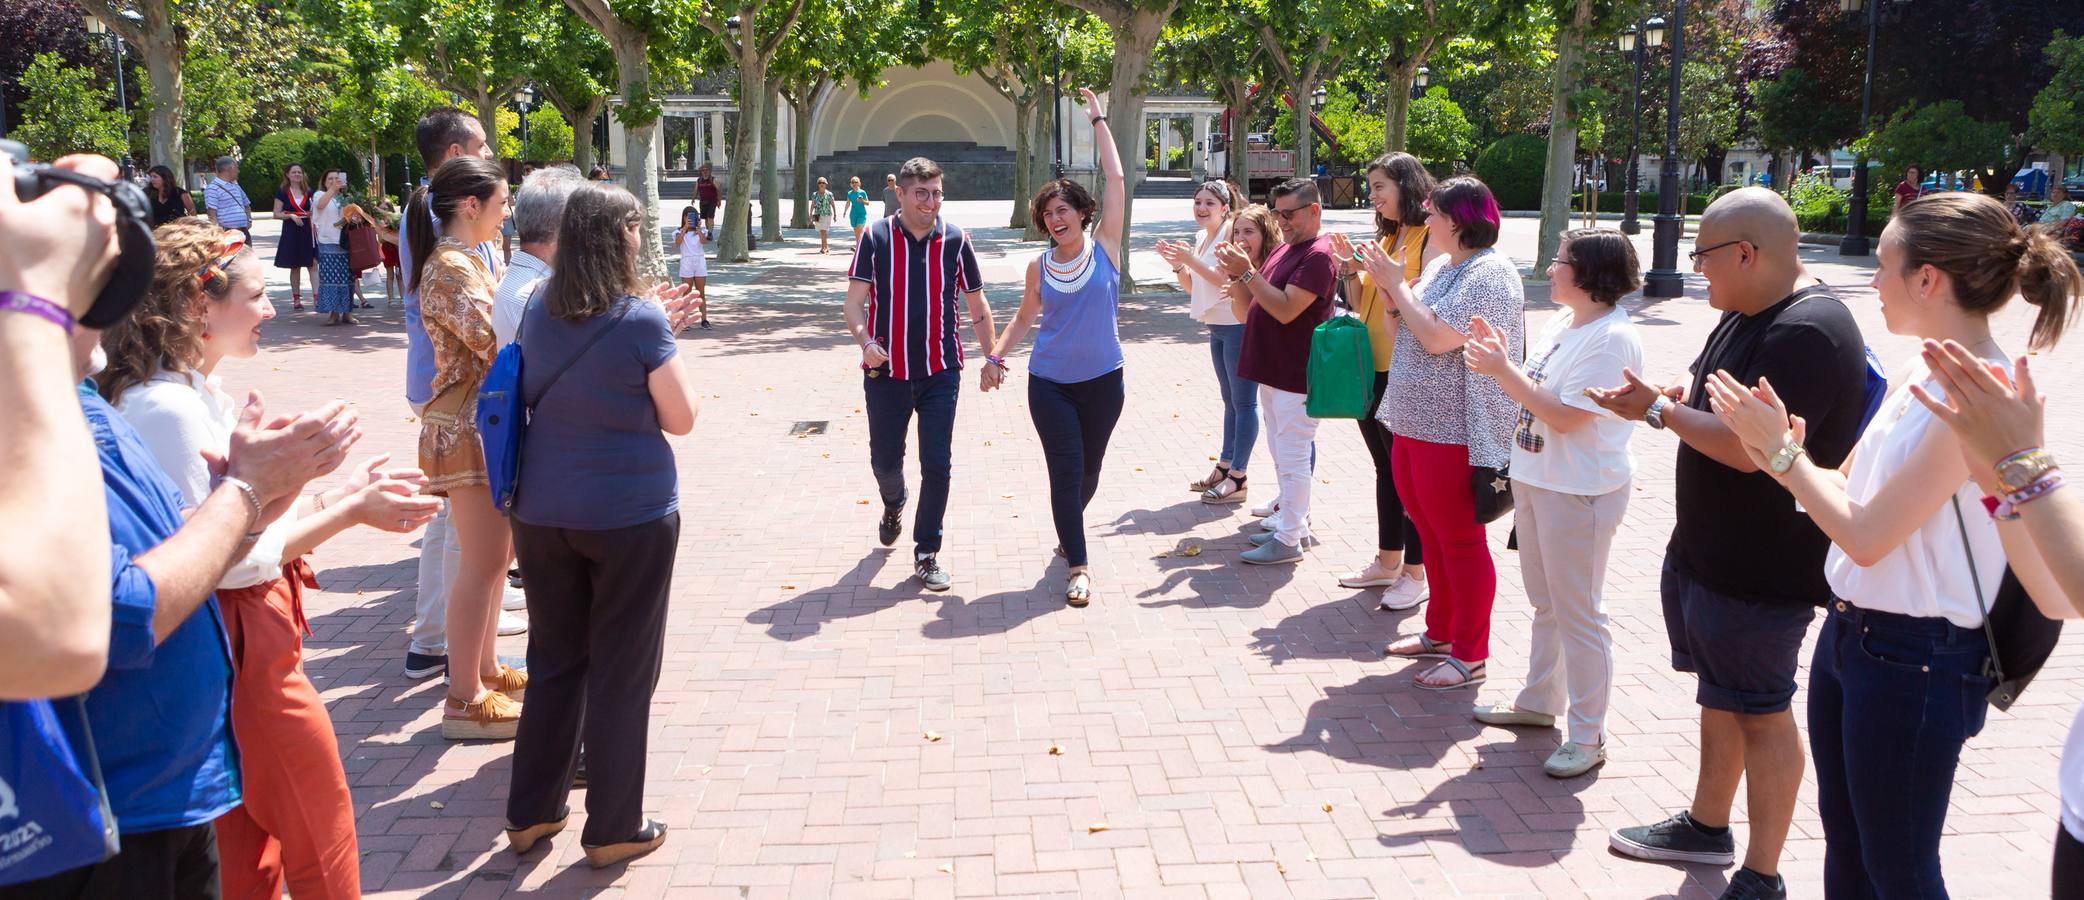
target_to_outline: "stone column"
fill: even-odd
[[[608,139],[606,148],[597,148],[601,165],[605,167],[613,165],[618,160],[626,169],[630,162],[627,156],[628,139],[625,128],[621,121],[611,114],[609,118]]]
[[[1172,144],[1173,121],[1170,116],[1162,116],[1157,119],[1159,126],[1156,166],[1158,171],[1165,171],[1168,164],[1169,154]]]
[[[691,133],[689,158],[691,166],[698,170],[705,158],[704,151],[705,126],[707,121],[707,115],[697,114],[689,117],[689,121],[692,127]]]
[[[721,112],[709,113],[710,161],[717,169],[727,169],[730,164],[726,149],[727,145],[725,133],[725,114]]]
[[[1193,156],[1193,170],[1197,179],[1205,179],[1209,173],[1211,156],[1209,142],[1211,134],[1211,116],[1205,113],[1193,115],[1194,138],[1196,150]]]

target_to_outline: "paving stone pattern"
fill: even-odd
[[[1373,553],[1372,469],[1352,422],[1326,422],[1319,434],[1314,530],[1325,541],[1299,565],[1256,569],[1235,562],[1252,521],[1241,507],[1205,507],[1185,486],[1210,468],[1220,408],[1204,339],[1177,293],[1138,293],[1122,305],[1129,397],[1089,519],[1097,591],[1090,609],[1064,607],[1042,464],[1018,370],[1002,391],[961,395],[945,562],[956,588],[931,596],[908,584],[908,535],[894,551],[878,547],[856,355],[840,324],[844,254],[821,257],[797,234],[754,266],[712,266],[715,332],[690,332],[680,346],[703,393],[696,432],[673,441],[681,472],[683,526],[665,665],[653,708],[646,809],[673,829],[662,851],[599,873],[583,865],[575,825],[546,850],[517,859],[501,839],[509,746],[447,743],[438,736],[440,686],[401,677],[415,590],[416,538],[353,530],[314,555],[325,591],[309,597],[308,665],[332,712],[354,794],[365,886],[374,896],[901,897],[1052,895],[1162,897],[1715,897],[1730,871],[1629,862],[1608,852],[1608,829],[1657,820],[1688,803],[1698,754],[1694,680],[1671,672],[1655,588],[1672,517],[1670,436],[1638,430],[1639,479],[1613,552],[1608,585],[1617,659],[1610,762],[1590,777],[1556,782],[1539,770],[1558,733],[1479,728],[1467,713],[1478,692],[1426,693],[1410,686],[1418,667],[1382,661],[1378,646],[1422,623],[1422,612],[1378,612],[1375,591],[1339,589],[1334,579]],[[2046,896],[2062,736],[2084,695],[2084,655],[2072,636],[2012,713],[1996,714],[1965,750],[1943,852],[1959,897]],[[259,387],[278,411],[345,397],[359,405],[368,434],[358,451],[411,460],[419,427],[402,400],[403,341],[398,312],[378,308],[364,328],[326,328],[282,298],[262,357],[224,366],[228,387]],[[1644,328],[1651,375],[1669,379],[1689,363],[1715,319],[1697,277],[1679,301],[1625,301]],[[1510,699],[1524,673],[1530,611],[1501,524],[1492,531],[1501,570],[1489,699]],[[993,303],[1003,325],[1035,248],[1003,229],[1004,204],[951,204],[951,215],[978,228]],[[1884,333],[1866,267],[1806,248],[1815,272],[1842,290],[1884,360],[1907,361],[1912,342]],[[2063,349],[2038,367],[2055,402],[2056,449],[2080,459],[2078,351]],[[1823,845],[1808,782],[1784,861],[1794,896],[1819,896]],[[1138,247],[1191,228],[1184,200],[1139,203]],[[1533,222],[1509,220],[1504,249],[1531,265]],[[1253,467],[1255,503],[1271,495],[1274,474],[1262,443]],[[2027,318],[2016,309],[2001,318],[2001,339],[2022,349]],[[1554,314],[1544,286],[1530,285],[1530,319]],[[1134,254],[1139,277],[1167,276],[1154,253]],[[796,421],[829,421],[825,434],[791,437]],[[1340,211],[1335,226],[1359,233],[1365,218]]]

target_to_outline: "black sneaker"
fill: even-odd
[[[508,584],[512,587],[518,589],[524,588],[523,577],[520,568],[516,567],[510,569],[507,574]]]
[[[1718,836],[1704,831],[1683,811],[1655,824],[1617,829],[1610,834],[1610,847],[1622,855],[1646,861],[1666,861],[1726,866],[1734,862],[1734,836],[1726,829]]]
[[[704,319],[700,321],[699,326],[702,330],[711,330],[711,324],[708,320]]]
[[[929,555],[918,559],[915,564],[915,576],[927,590],[936,592],[947,591],[952,584],[952,577],[939,566],[935,556]]]
[[[902,532],[902,515],[904,507],[900,504],[896,506],[886,506],[878,527],[878,534],[881,544],[886,547],[892,546]]]
[[[447,668],[447,655],[429,655],[409,651],[404,662],[404,673],[407,678],[413,680],[424,680],[444,673]]]
[[[1784,880],[1778,876],[1766,876],[1748,868],[1741,868],[1731,879],[1725,891],[1720,896],[1721,900],[1785,900],[1787,895]]]

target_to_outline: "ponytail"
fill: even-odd
[[[406,199],[405,219],[408,247],[412,265],[406,276],[405,290],[409,293],[418,291],[421,274],[435,244],[433,219],[428,209],[430,191],[425,187],[417,187]]]
[[[506,180],[504,172],[493,162],[474,156],[458,156],[448,160],[435,169],[427,186],[416,191],[409,199],[405,214],[413,266],[407,277],[408,293],[418,290],[428,261],[438,240],[436,220],[451,221],[466,199],[476,199],[482,203],[489,203]]]
[[[2040,229],[2029,229],[2024,239],[2024,247],[2018,263],[2017,278],[2020,295],[2038,309],[2029,340],[2029,349],[2042,350],[2051,347],[2059,340],[2079,295],[2084,293],[2084,275],[2069,252],[2055,237]]]

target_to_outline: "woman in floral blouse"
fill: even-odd
[[[462,555],[448,610],[449,691],[443,714],[443,737],[456,740],[512,739],[518,725],[526,674],[500,664],[494,652],[497,616],[511,544],[509,528],[491,499],[481,443],[475,422],[480,385],[498,349],[491,321],[491,302],[496,286],[488,263],[474,248],[498,236],[508,209],[509,189],[503,172],[490,161],[467,156],[452,159],[436,169],[427,187],[409,200],[407,228],[415,267],[408,275],[408,290],[417,290],[437,369],[432,385],[433,397],[422,418],[418,461],[428,480],[427,493],[447,496]]]

